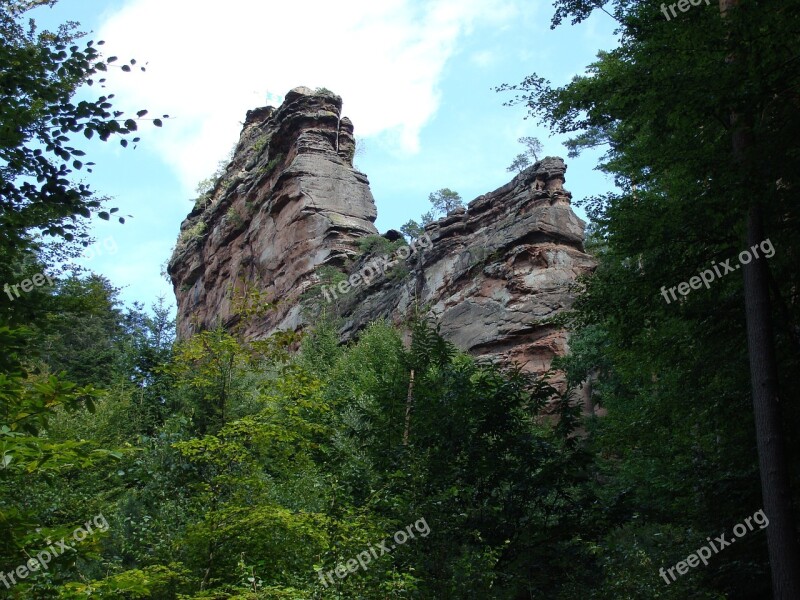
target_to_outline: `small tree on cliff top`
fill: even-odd
[[[433,211],[440,214],[444,213],[446,215],[451,213],[458,208],[463,206],[463,202],[460,194],[448,188],[443,188],[429,195],[429,200],[433,207]]]

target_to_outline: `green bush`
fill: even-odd
[[[270,160],[264,169],[263,174],[267,175],[271,174],[282,160],[283,160],[284,156],[281,152],[274,157]]]
[[[347,275],[338,269],[329,265],[325,265],[318,268],[315,272],[319,281],[300,296],[301,302],[310,302],[315,303],[322,298],[322,286],[334,287],[342,281],[347,280]]]
[[[237,228],[244,224],[244,219],[241,213],[235,207],[230,206],[226,213],[226,220],[230,223]]]
[[[267,144],[268,140],[268,136],[261,136],[254,142],[252,147],[254,152],[257,154],[260,154]]]
[[[204,221],[198,221],[195,225],[188,229],[182,232],[180,235],[179,241],[186,243],[199,239],[203,236],[206,231],[207,226]]]
[[[401,280],[405,279],[409,276],[411,272],[407,265],[403,263],[399,263],[388,271],[387,276],[389,279],[396,280]]]
[[[211,198],[211,192],[209,192],[201,195],[195,199],[194,203],[193,210],[197,210],[199,208],[205,208],[209,202]]]
[[[377,254],[390,254],[399,248],[406,245],[406,242],[402,239],[392,242],[380,235],[371,235],[360,238],[357,243],[362,256]]]

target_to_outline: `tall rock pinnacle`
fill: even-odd
[[[256,288],[271,300],[282,300],[277,309],[245,333],[256,337],[278,329],[296,329],[301,326],[299,296],[314,279],[314,271],[322,264],[344,265],[354,253],[354,239],[377,232],[373,224],[377,215],[367,178],[351,166],[355,147],[352,123],[341,115],[342,99],[335,94],[298,87],[289,92],[280,108],[266,107],[249,111],[232,161],[210,194],[200,200],[181,226],[181,235],[168,267],[178,302],[178,332],[181,338],[219,322],[228,327],[238,318],[231,304],[232,296],[244,288]]]

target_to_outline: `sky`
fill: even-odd
[[[300,3],[246,0],[204,3],[177,0],[61,0],[52,8],[37,8],[32,14],[42,26],[52,27],[67,20],[78,21],[89,39],[104,40],[104,56],[118,56],[120,66],[133,57],[147,72],[111,69],[104,93],[114,92],[114,107],[131,113],[147,108],[152,116],[170,115],[161,129],[142,121],[136,149],[99,141],[83,146],[96,165],[87,181],[126,217],[126,224],[96,220],[91,231],[97,240],[81,262],[86,267],[109,278],[126,302],[153,303],[160,295],[174,305],[173,287],[161,273],[178,236],[180,224],[192,207],[198,182],[212,174],[237,141],[247,109],[269,104],[277,106],[287,91],[298,86],[325,87],[344,97],[343,114],[352,119],[360,148],[355,165],[368,175],[378,211],[377,228],[386,232],[429,210],[428,194],[445,186],[458,191],[466,202],[505,184],[514,175],[505,170],[523,148],[517,141],[520,136],[538,136],[546,154],[565,157],[564,136],[553,136],[526,113],[525,106],[503,106],[512,95],[493,91],[498,84],[518,82],[534,72],[559,85],[584,72],[599,52],[615,47],[614,21],[602,12],[579,25],[549,29],[553,8],[549,0],[341,0],[337,2],[310,0]],[[573,193],[573,201],[613,189],[613,181],[595,170],[598,152],[567,160],[566,188]]]

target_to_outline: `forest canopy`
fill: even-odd
[[[64,269],[64,259],[91,242],[89,220],[118,214],[91,185],[91,155],[74,140],[136,142],[140,126],[163,126],[144,109],[130,116],[118,111],[102,77],[109,68],[139,69],[135,59],[108,57],[71,22],[50,33],[28,23],[29,10],[54,1],[0,0],[0,275],[0,465],[0,598],[149,598],[160,600],[359,598],[739,599],[800,597],[797,515],[800,414],[800,305],[798,301],[800,152],[799,1],[701,3],[687,19],[665,19],[655,4],[626,0],[599,5],[581,0],[555,0],[553,28],[582,22],[597,10],[618,22],[619,47],[600,53],[584,74],[559,87],[534,72],[519,83],[499,86],[505,98],[568,139],[570,155],[601,147],[600,169],[614,179],[618,190],[585,201],[591,221],[585,246],[597,259],[596,270],[577,284],[575,305],[546,326],[567,327],[571,349],[542,376],[468,356],[446,340],[427,307],[415,305],[400,325],[378,320],[343,345],[339,320],[330,314],[305,330],[250,341],[239,334],[251,314],[243,297],[235,326],[208,328],[179,341],[167,303],[124,305],[108,278]],[[430,195],[432,212],[403,226],[403,235],[417,239],[436,215],[462,211],[461,195],[446,187]],[[511,171],[525,171],[542,146],[529,136]],[[742,263],[701,286],[700,275],[737,258]],[[698,560],[720,535],[737,540]],[[587,390],[598,411],[585,411],[577,390]],[[96,98],[77,100],[77,90],[99,89]]]

